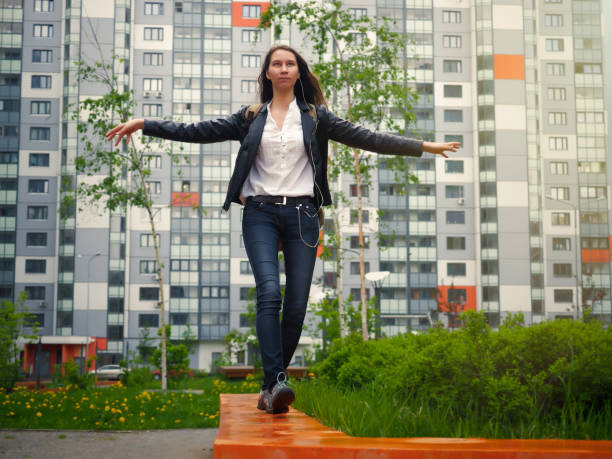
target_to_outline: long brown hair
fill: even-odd
[[[278,45],[271,48],[268,52],[264,60],[260,74],[258,78],[260,100],[261,104],[270,101],[273,96],[273,90],[271,81],[265,76],[270,64],[272,54],[278,50],[284,50],[293,53],[296,59],[300,76],[294,86],[294,94],[297,99],[305,100],[308,104],[328,106],[317,78],[310,70],[306,61],[298,52],[291,47],[286,45]]]

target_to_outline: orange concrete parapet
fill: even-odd
[[[426,459],[434,458],[457,459],[471,458],[484,459],[525,459],[538,458],[561,459],[612,458],[612,441],[552,440],[498,440],[443,438],[376,438],[352,437],[324,426],[312,418],[292,408],[287,414],[271,415],[256,409],[258,394],[220,394],[220,426],[214,445],[214,459],[236,459],[240,458],[255,459],[265,458],[278,459],[370,459]]]

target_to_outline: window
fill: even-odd
[[[152,300],[156,300],[156,302],[159,298],[159,287],[140,287],[139,292],[139,299],[142,301]]]
[[[28,182],[28,193],[48,193],[48,180],[44,179],[29,179]]]
[[[567,113],[565,112],[549,112],[548,115],[548,121],[550,125],[567,125]]]
[[[358,211],[356,210],[351,210],[350,215],[350,224],[357,224],[358,222]],[[368,224],[369,222],[369,211],[365,210],[362,210],[362,223],[364,224]]]
[[[601,64],[599,63],[576,63],[575,66],[575,73],[588,74],[601,74]]]
[[[170,266],[171,271],[178,271],[189,272],[189,271],[193,272],[198,271],[198,260],[190,259],[172,259]]]
[[[553,52],[559,52],[564,50],[564,40],[562,39],[546,39],[545,43],[546,51]]]
[[[553,251],[570,251],[571,249],[571,242],[570,238],[562,237],[553,237],[552,240],[552,247]]]
[[[253,274],[250,264],[248,261],[241,261],[240,264],[240,274]]]
[[[25,259],[25,272],[28,273],[42,274],[46,273],[46,260],[32,259]]]
[[[54,0],[35,0],[34,3],[34,12],[53,12],[54,10]]]
[[[360,274],[360,262],[351,262],[350,265],[350,273],[354,275],[359,274]],[[365,261],[364,266],[364,272],[366,273],[370,272],[370,263]]]
[[[159,315],[157,314],[139,314],[138,319],[138,326],[142,328],[143,327],[152,327],[156,328],[159,327]]]
[[[144,78],[143,81],[143,91],[162,91],[162,79],[160,78]]]
[[[447,250],[465,250],[465,237],[447,237]]]
[[[462,263],[450,262],[451,263],[447,263],[447,275],[450,276],[465,276],[466,274],[466,263]]]
[[[47,75],[32,75],[31,78],[31,87],[34,89],[50,89],[52,83],[51,76]]]
[[[460,60],[444,60],[443,63],[443,72],[448,73],[461,73],[462,71],[462,61]]]
[[[249,68],[256,68],[261,66],[261,56],[259,55],[254,55],[244,54],[241,56],[242,66],[242,67]]]
[[[47,232],[27,232],[26,235],[26,246],[31,247],[45,247],[47,244]]]
[[[161,155],[150,155],[143,158],[143,164],[146,168],[155,169],[160,169],[162,166],[162,159]]]
[[[444,121],[447,122],[462,122],[463,120],[463,111],[461,110],[449,109],[448,110],[444,110]]]
[[[25,290],[26,296],[28,300],[44,300],[45,298],[45,287],[43,286],[26,286],[24,290]]]
[[[584,249],[609,249],[609,241],[607,237],[583,237],[581,240],[581,247]]]
[[[354,302],[360,302],[361,300],[361,289],[359,288],[351,288],[349,293],[352,298]],[[366,300],[367,302],[370,298],[370,289],[366,288]]]
[[[163,3],[157,2],[145,2],[145,6],[144,13],[146,15],[163,15]]]
[[[551,87],[547,89],[547,95],[549,100],[562,101],[566,100],[566,88]]]
[[[24,327],[44,327],[44,314],[42,313],[29,313],[26,317],[25,316]]]
[[[46,127],[31,127],[30,130],[30,137],[29,135],[30,140],[41,141],[49,141],[50,139],[50,128]]]
[[[547,74],[550,76],[565,76],[565,64],[563,63],[548,63],[546,64]]]
[[[17,136],[19,133],[19,126],[16,126],[7,125],[3,126],[0,126],[0,136],[8,136],[6,137],[13,136]]]
[[[444,85],[444,97],[451,98],[461,98],[462,96],[462,86],[460,85]]]
[[[32,50],[32,62],[35,63],[51,63],[52,61],[52,50],[45,50],[36,49]]]
[[[159,181],[146,181],[146,186],[149,193],[149,194],[153,195],[157,195],[161,194],[161,182]]]
[[[449,224],[464,224],[465,222],[465,212],[463,211],[447,211],[446,214],[446,223]]]
[[[552,212],[551,216],[552,224],[552,225],[559,226],[568,226],[570,223],[570,214],[567,212]]]
[[[162,104],[143,104],[143,116],[146,117],[161,117],[163,113],[163,109]]]
[[[201,298],[229,298],[229,290],[227,287],[209,286],[205,286],[201,288]]]
[[[163,53],[145,52],[143,55],[143,65],[158,66],[164,65],[163,64]]]
[[[48,206],[27,206],[27,220],[48,220]]]
[[[550,195],[552,199],[557,200],[569,200],[569,187],[551,187],[550,190]]]
[[[581,173],[604,173],[606,166],[606,162],[592,161],[578,161],[578,171]]]
[[[262,37],[261,32],[261,31],[254,29],[244,29],[246,30],[242,30],[242,42],[245,43],[254,43],[261,42]]]
[[[545,25],[549,27],[562,27],[563,25],[563,16],[560,14],[545,14]]]
[[[139,265],[139,270],[140,274],[153,274],[157,272],[157,261],[155,260],[140,260]]]
[[[369,189],[367,185],[361,185],[361,193],[362,197],[368,197],[369,195]],[[357,197],[357,185],[355,184],[351,184],[349,188],[350,188],[350,196],[353,197]]]
[[[464,196],[464,189],[463,185],[446,185],[445,188],[445,197],[448,198],[463,198]]]
[[[462,16],[460,11],[443,11],[442,18],[443,23],[448,24],[460,24],[462,21]]]
[[[466,289],[452,288],[448,290],[448,301],[452,303],[457,303],[464,304],[466,299]]]
[[[573,291],[570,289],[555,289],[554,292],[554,302],[559,303],[572,303],[573,301]]]
[[[257,91],[257,81],[255,80],[242,80],[241,83],[241,92],[244,93],[256,93]]]
[[[563,0],[544,0],[544,3],[547,4],[562,4]]]
[[[556,277],[564,278],[571,277],[572,275],[572,265],[569,263],[553,263],[553,276]]]
[[[551,161],[550,164],[550,171],[551,175],[568,175],[568,162],[562,161]]]
[[[367,17],[367,9],[365,8],[349,8],[348,10],[350,14],[352,14],[353,17],[358,20]]]
[[[448,134],[444,136],[444,142],[457,142],[461,145],[463,145],[463,135],[453,135],[455,134],[448,135]]]
[[[151,41],[162,41],[163,39],[163,35],[164,29],[160,27],[145,27],[144,30],[144,40]]]
[[[445,172],[448,173],[463,173],[464,171],[464,161],[462,160],[446,160],[445,163]]]
[[[30,153],[29,158],[29,166],[32,167],[48,167],[49,165],[49,154],[47,153]]]
[[[590,123],[588,124],[596,123],[600,123],[600,124],[604,122],[604,117],[603,112],[589,112],[580,111],[576,112],[577,118],[577,123]]]
[[[253,18],[257,19],[260,18],[261,14],[261,6],[259,5],[243,5],[242,8],[242,17],[245,18]]]
[[[446,48],[461,48],[462,46],[462,37],[458,35],[443,35],[443,47]]]
[[[34,115],[49,115],[51,112],[51,102],[49,101],[32,101],[31,104],[31,114]]]
[[[589,199],[602,198],[607,196],[606,190],[606,186],[579,186],[579,192],[580,198]]]
[[[580,223],[587,224],[604,224],[608,222],[608,216],[607,212],[600,212],[592,211],[590,212],[586,211],[580,213]]]
[[[350,236],[350,247],[353,249],[358,249],[359,247],[359,236]],[[370,247],[370,240],[369,236],[365,235],[363,236],[364,240],[364,248],[367,248],[366,249]]]
[[[140,235],[140,247],[153,247],[154,245],[153,234],[149,233],[144,233]],[[158,235],[158,239],[159,241],[159,237]]]
[[[53,31],[54,33],[53,25],[51,24],[34,24],[33,27],[33,37],[48,38],[53,37]]]
[[[549,137],[549,142],[548,142],[550,151],[551,150],[558,151],[564,151],[568,150],[568,138],[566,137]]]

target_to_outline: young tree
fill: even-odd
[[[162,391],[167,389],[166,351],[165,300],[162,270],[164,266],[159,252],[159,235],[156,228],[156,213],[161,209],[154,203],[147,178],[151,176],[151,165],[158,153],[167,154],[176,165],[181,161],[182,155],[174,155],[168,145],[162,141],[144,137],[138,142],[129,138],[117,148],[105,140],[105,134],[117,124],[127,121],[133,116],[136,105],[133,90],[126,90],[119,84],[110,64],[99,62],[91,63],[77,62],[77,76],[80,83],[96,84],[104,88],[104,95],[100,97],[90,97],[83,100],[76,106],[72,105],[67,108],[69,118],[76,123],[80,150],[75,159],[75,169],[81,180],[76,184],[64,183],[64,187],[74,187],[74,194],[66,193],[62,199],[62,209],[74,208],[76,204],[86,204],[92,206],[101,206],[108,211],[124,210],[130,207],[144,209],[147,214],[153,241],[156,263],[156,280],[159,287],[159,297],[158,302],[161,318],[161,369]]]
[[[417,98],[416,92],[407,84],[408,78],[404,63],[406,39],[401,33],[396,32],[391,21],[356,14],[344,8],[340,0],[321,3],[311,2],[291,2],[284,4],[272,1],[269,9],[262,15],[261,28],[273,27],[276,36],[280,36],[283,23],[295,24],[318,59],[313,68],[334,111],[352,122],[368,125],[375,129],[404,134],[407,125],[415,119],[411,109]],[[337,178],[344,174],[350,174],[356,181],[357,210],[361,291],[361,327],[364,340],[369,338],[367,315],[364,251],[362,185],[367,186],[371,183],[372,175],[383,161],[387,163],[387,167],[399,173],[401,185],[417,179],[410,174],[403,158],[395,157],[384,158],[341,145],[334,145],[328,167],[329,178]],[[339,289],[338,307],[342,307],[342,249],[341,223],[338,217],[344,200],[336,198],[331,209],[335,233],[329,238],[337,258],[336,273]],[[345,337],[344,313],[340,310],[340,334]]]
[[[22,362],[19,355],[20,350],[18,343],[19,338],[26,340],[36,340],[38,331],[37,324],[32,324],[28,323],[30,316],[24,304],[26,299],[25,293],[23,291],[15,303],[9,301],[3,300],[0,309],[0,388],[10,392],[15,387],[16,382],[20,379]],[[27,326],[32,326],[30,334],[24,334],[23,329]]]

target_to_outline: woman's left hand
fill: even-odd
[[[447,142],[443,143],[437,142],[431,142],[423,141],[423,151],[435,154],[438,154],[448,159],[448,155],[444,152],[448,151],[452,152],[456,152],[460,146],[460,142]]]

